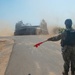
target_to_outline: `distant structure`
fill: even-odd
[[[44,19],[43,19],[40,24],[41,32],[41,34],[48,34],[47,24]]]
[[[22,23],[24,22],[20,21],[17,23],[16,22],[14,35],[43,35],[41,34],[47,35],[48,34],[47,23],[46,24],[45,20],[41,20],[43,21],[40,23],[40,25],[35,26],[37,25],[33,26],[32,25],[28,23],[24,24]]]

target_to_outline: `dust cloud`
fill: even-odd
[[[53,32],[55,28],[59,27],[57,26],[52,25],[54,26],[47,25],[49,26],[47,26],[49,34],[49,35],[53,35],[51,36],[56,35],[57,35],[57,34]]]
[[[11,24],[4,21],[0,21],[0,36],[13,36],[14,31]]]
[[[11,28],[7,27],[4,27],[4,28],[0,30],[0,36],[13,36],[13,30],[12,32]]]
[[[14,34],[15,26],[12,26],[14,25],[5,21],[0,21],[0,36],[13,36]],[[55,35],[55,33],[53,31],[54,28],[59,26],[55,25],[49,25],[47,26],[49,34],[50,35]]]

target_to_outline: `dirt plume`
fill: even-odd
[[[12,24],[5,21],[0,21],[0,36],[12,36],[14,31],[13,32],[13,28]]]
[[[6,27],[0,30],[0,36],[12,36],[13,35],[13,31],[10,29],[12,28]]]

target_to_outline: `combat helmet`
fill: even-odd
[[[67,19],[65,20],[65,24],[67,27],[71,27],[72,25],[72,20],[71,19]]]

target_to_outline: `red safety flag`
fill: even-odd
[[[43,42],[38,43],[33,46],[36,47],[36,48],[45,42],[47,41],[43,41]]]

